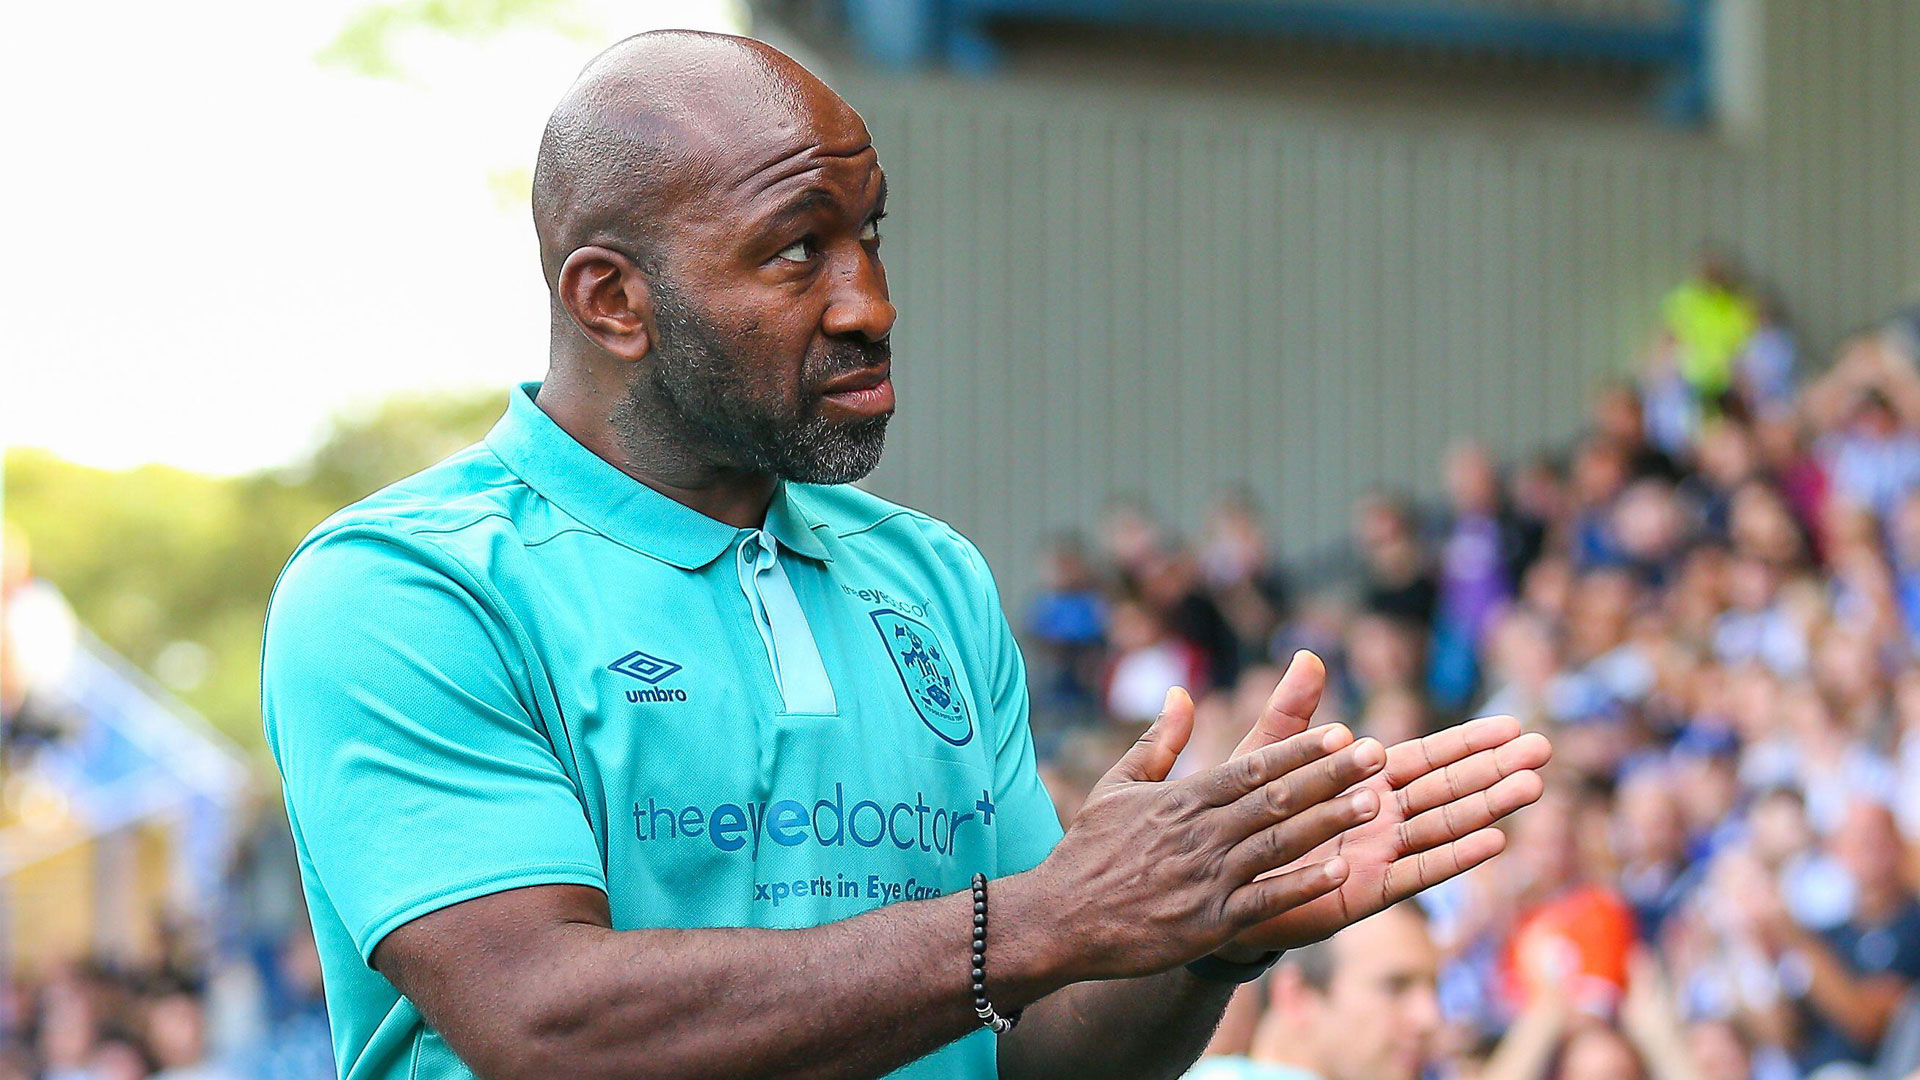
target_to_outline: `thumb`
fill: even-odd
[[[1161,712],[1154,722],[1126,752],[1100,782],[1098,787],[1127,782],[1158,782],[1164,780],[1191,735],[1194,719],[1194,703],[1184,688],[1174,687],[1168,691]]]
[[[1237,757],[1301,733],[1308,728],[1326,687],[1327,671],[1321,659],[1311,651],[1301,650],[1294,654],[1286,671],[1251,729],[1229,757]]]

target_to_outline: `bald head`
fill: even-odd
[[[652,269],[675,216],[696,205],[702,193],[744,181],[767,164],[819,139],[866,141],[865,125],[841,98],[793,59],[760,41],[720,34],[670,29],[637,35],[612,46],[590,62],[553,111],[544,132],[534,172],[532,205],[544,273],[551,288],[569,254],[583,246],[597,245],[628,253]]]

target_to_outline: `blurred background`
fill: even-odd
[[[1322,716],[1394,742],[1479,713],[1511,712],[1557,740],[1547,800],[1512,823],[1510,853],[1352,939],[1294,956],[1237,998],[1208,1075],[1333,1080],[1905,1080],[1920,1059],[1920,131],[1920,5],[1906,0],[379,0],[118,2],[10,8],[0,46],[7,157],[0,291],[0,551],[0,1078],[330,1077],[324,1003],[256,701],[260,624],[274,577],[300,537],[329,512],[478,438],[502,410],[507,386],[544,370],[545,302],[525,202],[543,117],[585,59],[628,32],[673,25],[754,33],[801,57],[866,115],[894,192],[887,234],[902,407],[873,491],[949,519],[987,552],[1028,651],[1037,749],[1064,817],[1178,682],[1199,691],[1199,731],[1180,768],[1200,768],[1230,749],[1295,648],[1316,649],[1333,674]],[[1431,963],[1383,974],[1376,960],[1431,955]]]

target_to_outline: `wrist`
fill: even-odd
[[[1045,875],[1038,869],[989,882],[987,986],[996,1004],[1004,1002],[1004,1008],[1020,1008],[1063,987],[1090,977],[1079,939],[1071,930],[1072,921],[1063,905],[1052,896]],[[962,894],[971,905],[971,894]]]

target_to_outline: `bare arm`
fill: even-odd
[[[1544,988],[1517,1018],[1497,1045],[1482,1072],[1482,1080],[1544,1080],[1555,1052],[1559,1047],[1568,1027],[1569,1007],[1558,986]]]
[[[975,1028],[965,959],[971,898],[957,895],[885,908],[802,932],[743,929],[614,931],[604,893],[587,887],[556,885],[510,891],[456,905],[402,926],[379,946],[374,963],[399,989],[419,1004],[426,1020],[480,1077],[879,1076]],[[1025,892],[1008,881],[995,891],[995,913],[1011,930],[997,939],[995,993],[1015,1005],[1048,991],[1053,965],[1034,935],[1019,932]]]
[[[1630,959],[1628,985],[1620,1009],[1620,1025],[1624,1034],[1645,1058],[1651,1080],[1703,1080],[1686,1045],[1686,1037],[1659,961],[1649,952],[1642,951]]]
[[[1067,1076],[1082,1080],[1104,1080],[1111,1077],[1168,1078],[1180,1076],[1204,1050],[1236,988],[1233,984],[1198,979],[1180,968],[1154,976],[1126,981],[1080,983],[1037,1002],[1017,1029],[1001,1042],[999,1069],[1001,1080],[1035,1080]]]
[[[967,962],[973,908],[966,894],[890,906],[839,922],[803,930],[613,930],[604,894],[590,888],[556,885],[515,890],[452,906],[404,925],[379,944],[373,961],[478,1075],[496,1080],[623,1077],[878,1077],[977,1028]],[[1360,819],[1352,799],[1336,797],[1385,765],[1381,746],[1326,727],[1175,783],[1162,782],[1191,722],[1187,711],[1156,725],[1103,780],[1054,852],[1039,868],[991,884],[987,985],[1001,1011],[1024,1007],[1073,982],[1107,979],[1181,987],[1185,974],[1145,979],[1221,947],[1242,930],[1336,888],[1346,872],[1340,859],[1262,878]],[[1176,1025],[1211,1028],[1227,995],[1209,990],[1178,994],[1169,1011]],[[1174,1051],[1119,1075],[1166,1076]],[[1065,1024],[1048,1007],[1034,1016],[1043,1032]],[[1152,1024],[1171,1017],[1149,1014],[1132,1022]]]
[[[1907,981],[1892,973],[1858,974],[1851,969],[1823,939],[1794,926],[1789,932],[1789,946],[1806,958],[1810,977],[1806,991],[1806,1004],[1856,1043],[1867,1046],[1877,1044],[1909,988]]]

